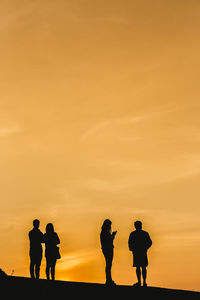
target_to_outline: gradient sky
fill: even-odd
[[[29,277],[28,232],[32,227],[32,219],[40,218],[42,232],[48,222],[52,222],[61,240],[60,248],[62,257],[58,262],[56,271],[57,279],[96,282],[104,282],[104,260],[100,250],[99,235],[104,218],[110,218],[113,223],[113,229],[118,231],[115,242],[115,254],[113,266],[113,278],[117,283],[130,284],[136,281],[135,270],[131,267],[132,255],[128,250],[127,242],[135,220],[140,219],[143,223],[143,228],[149,232],[154,243],[149,252],[149,268],[148,281],[151,286],[199,290],[200,264],[199,256],[200,250],[200,201],[200,91],[199,87],[200,67],[200,0],[194,0],[36,0],[0,0],[0,157],[1,173],[0,177],[1,225],[0,267],[9,274],[14,270],[16,275]],[[45,259],[43,259],[41,277],[45,277]]]

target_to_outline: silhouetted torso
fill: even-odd
[[[130,250],[134,252],[147,251],[150,246],[151,246],[152,242],[148,233],[148,232],[141,230],[135,230],[130,234],[129,241],[129,246]]]
[[[129,250],[133,252],[134,258],[133,266],[146,266],[148,265],[147,250],[151,247],[152,243],[151,239],[148,233],[148,232],[141,230],[136,230],[131,233],[129,237]]]
[[[33,257],[42,257],[42,247],[41,243],[43,242],[43,234],[38,228],[34,228],[29,232],[30,248],[30,256]]]
[[[60,242],[59,238],[56,232],[53,232],[49,233],[45,233],[44,235],[45,251],[45,257],[53,260],[57,258],[57,251],[56,246],[57,248],[57,244],[61,243]]]
[[[100,236],[101,245],[102,251],[106,252],[108,251],[112,251],[114,247],[113,242],[113,235],[108,231],[101,231]]]

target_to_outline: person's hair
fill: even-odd
[[[136,221],[134,224],[135,228],[138,229],[142,229],[142,222],[140,221]]]
[[[46,233],[50,233],[54,232],[54,227],[52,223],[48,223],[46,226]]]
[[[105,219],[107,220],[104,220],[102,227],[101,226],[102,231],[110,230],[111,229],[111,225],[112,223],[109,219]]]
[[[36,220],[33,220],[33,224],[34,228],[39,228],[40,222],[38,219],[34,219]]]

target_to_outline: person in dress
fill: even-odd
[[[50,278],[50,273],[51,275],[51,279],[54,280],[55,280],[55,268],[57,260],[58,259],[60,258],[58,244],[60,244],[60,240],[57,233],[54,231],[54,227],[52,223],[48,223],[46,226],[46,232],[44,235],[45,250],[46,264],[46,276],[48,281]]]
[[[113,258],[113,251],[114,247],[113,242],[117,231],[112,232],[111,230],[111,226],[112,222],[108,219],[106,219],[103,223],[101,230],[100,237],[101,247],[103,254],[105,258],[106,264],[105,270],[106,276],[106,285],[115,285],[115,283],[112,279],[111,271]]]

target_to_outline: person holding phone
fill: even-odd
[[[106,285],[115,285],[115,283],[112,279],[111,271],[113,258],[114,250],[113,251],[114,247],[113,242],[116,235],[117,231],[112,232],[111,230],[111,226],[112,222],[108,219],[105,219],[101,228],[100,238],[101,246],[102,251],[105,258],[106,264],[105,270],[106,276]]]

